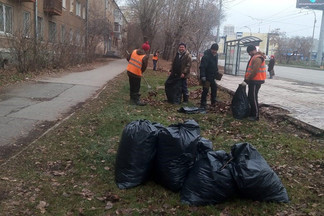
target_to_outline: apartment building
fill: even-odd
[[[86,0],[0,0],[0,52],[4,55],[10,51],[8,40],[15,37],[22,36],[26,38],[35,39],[46,42],[53,43],[68,42],[77,46],[84,46],[85,42],[86,12],[87,12],[86,7],[87,7]]]
[[[104,35],[102,39],[98,45],[96,52],[99,54],[111,56],[122,56],[126,46],[127,46],[127,21],[121,10],[115,1],[116,0],[98,0],[94,1],[89,1],[89,21],[90,23],[94,22],[103,23],[106,30]],[[100,20],[105,20],[105,22],[101,22]]]
[[[110,52],[116,55],[120,55],[120,50],[126,42],[126,34],[127,22],[120,10],[118,6],[114,0],[0,0],[0,59],[10,58],[10,45],[9,40],[21,36],[28,39],[52,44],[63,43],[67,43],[82,47],[86,45],[87,29],[90,17],[97,17],[102,15],[111,25],[109,28],[109,34],[100,41],[98,45],[98,54],[106,54]],[[107,28],[107,26],[99,26],[99,28]]]

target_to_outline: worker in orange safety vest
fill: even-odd
[[[266,77],[266,68],[265,57],[264,53],[260,52],[257,51],[255,46],[254,45],[250,45],[246,48],[248,53],[251,57],[248,63],[245,75],[245,78],[242,84],[243,86],[248,85],[248,97],[251,109],[249,118],[247,118],[251,121],[258,121],[259,119],[259,113],[258,94],[260,87],[261,89],[261,83],[262,85],[265,81]]]
[[[148,61],[149,57],[148,52],[150,49],[150,45],[146,42],[145,42],[140,49],[135,49],[127,58],[128,61],[127,72],[129,78],[130,92],[130,99],[131,103],[136,105],[143,106],[147,104],[145,103],[140,100],[140,90],[141,78],[148,65]]]

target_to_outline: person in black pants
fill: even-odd
[[[247,85],[248,83],[248,97],[251,109],[250,114],[248,120],[253,121],[258,121],[259,119],[259,113],[258,94],[262,84],[265,82],[266,76],[266,69],[265,58],[264,53],[259,52],[257,51],[255,46],[254,45],[250,45],[246,48],[248,53],[251,57],[248,63],[245,75],[245,78],[242,84],[243,85]]]
[[[271,55],[270,60],[268,66],[268,70],[270,77],[271,80],[275,74],[274,71],[275,59],[274,55]]]
[[[216,100],[217,94],[217,85],[215,81],[216,77],[218,73],[218,56],[217,52],[219,47],[217,43],[216,43],[211,46],[211,48],[205,51],[201,61],[200,68],[199,66],[200,72],[200,78],[203,88],[200,107],[206,109],[207,103],[207,97],[209,90],[209,86],[211,89],[211,104],[213,107],[216,103],[217,99]]]
[[[171,69],[169,73],[169,76],[165,83],[165,88],[167,99],[169,103],[178,104],[182,103],[181,102],[181,98],[183,98],[183,102],[187,104],[189,97],[189,93],[187,85],[187,77],[188,79],[190,73],[191,63],[192,62],[190,53],[187,51],[185,43],[180,43],[178,47],[178,51],[172,63]]]
[[[148,63],[149,55],[148,57],[148,52],[150,49],[148,42],[147,42],[142,45],[142,48],[136,49],[127,57],[128,63],[129,61],[127,68],[127,74],[129,78],[130,92],[130,102],[135,105],[142,106],[146,105],[146,103],[142,102],[140,99],[140,91],[141,77],[143,76],[143,72],[146,70]]]

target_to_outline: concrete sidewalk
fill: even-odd
[[[36,128],[45,127],[44,125],[49,122],[54,122],[66,116],[74,107],[92,97],[100,90],[104,87],[106,83],[117,75],[126,70],[127,61],[123,59],[110,61],[108,65],[89,71],[71,73],[58,78],[47,78],[17,85],[7,88],[1,90],[0,95],[0,146],[11,145],[15,144],[20,145],[16,143],[17,139],[23,138]]]
[[[275,79],[266,79],[265,84],[262,85],[259,94],[259,103],[270,105],[282,108],[290,112],[288,115],[303,122],[312,126],[319,129],[324,130],[324,86],[322,85],[311,84],[303,82],[293,81],[282,79],[278,77],[273,78]],[[223,80],[216,82],[221,86],[231,91],[235,92],[238,86],[244,80],[243,76],[234,76],[225,74],[222,79]]]

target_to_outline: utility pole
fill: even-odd
[[[35,44],[37,43],[38,37],[38,1],[36,0],[34,4],[34,30]]]
[[[311,43],[309,56],[308,63],[310,66],[311,64],[312,49],[313,47],[314,39],[315,25],[317,20],[316,19],[316,12],[315,14],[314,10],[311,11],[314,13],[314,21],[313,30]]]
[[[37,67],[36,63],[37,59],[36,55],[37,57],[37,45],[39,36],[38,33],[38,1],[36,0],[34,4],[34,54],[33,58],[34,62],[34,69],[35,71]]]
[[[322,11],[322,16],[320,32],[319,43],[318,47],[316,63],[319,65],[323,64],[322,63],[323,49],[324,43],[323,45],[324,41],[324,11]]]
[[[220,0],[219,13],[218,17],[219,15],[219,21],[218,19],[219,23],[217,27],[217,31],[216,42],[219,43],[220,39],[219,40],[220,28],[220,21],[222,10],[222,0]]]
[[[85,47],[86,57],[88,57],[88,45],[89,41],[88,43],[89,37],[89,0],[86,0],[86,32]]]

